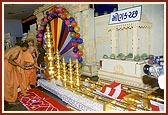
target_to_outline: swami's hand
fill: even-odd
[[[41,72],[41,70],[44,71],[45,69],[40,67],[38,68]]]

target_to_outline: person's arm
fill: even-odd
[[[38,59],[39,54],[36,46],[35,51],[36,49],[35,54],[37,55],[35,55]]]
[[[154,71],[153,77],[157,79],[158,79],[159,76],[158,76],[157,72],[158,66],[154,65],[153,67]]]
[[[44,46],[40,45],[39,48],[38,48],[40,53],[46,53],[46,50],[42,47]]]
[[[15,62],[14,60],[18,58],[20,51],[16,51],[18,52],[15,52],[9,57],[8,62],[13,65],[16,66],[18,66],[22,68],[23,70],[24,68],[25,67]]]
[[[34,68],[35,67],[40,70],[44,70],[44,69],[40,67],[36,64],[34,64]]]

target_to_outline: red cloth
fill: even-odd
[[[151,105],[152,111],[160,111],[159,106],[153,105]]]
[[[164,104],[154,101],[150,100],[151,106],[151,110],[154,111],[164,111]]]
[[[29,96],[24,96],[20,93],[19,92],[18,98],[21,103],[30,111],[70,111],[70,109],[65,106],[61,104],[57,101],[46,94],[44,93],[40,90],[36,88],[31,88],[33,89],[28,90],[27,94],[29,94]]]
[[[113,98],[114,99],[123,99],[123,98],[126,94],[126,92],[122,91],[123,85],[121,83],[113,82],[109,85],[107,85],[103,86],[102,90],[100,91],[103,93],[106,95],[107,95]]]

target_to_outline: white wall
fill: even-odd
[[[162,54],[163,56],[164,52],[164,6],[162,5],[143,5],[143,10],[142,10],[143,12],[152,23],[151,34],[151,53],[156,55],[160,55]]]
[[[150,53],[156,55],[164,55],[164,50],[165,52],[164,46],[166,42],[165,40],[164,42],[164,15],[164,5],[162,4],[142,4],[119,4],[118,6],[118,10],[120,10],[128,8],[135,6],[142,5],[142,12],[152,24],[152,27],[150,32],[151,38],[151,44]],[[110,15],[106,14],[108,15],[106,15],[95,17],[95,32],[96,50],[96,61],[99,62],[99,61],[103,56],[105,54],[109,56],[111,53],[112,52],[111,47],[111,40],[110,36],[111,36],[108,31],[108,27],[109,17]]]
[[[119,4],[118,6],[118,10],[120,10],[131,7],[135,6],[142,5],[142,15],[143,13],[152,24],[151,33],[151,46],[150,50],[151,54],[158,55],[163,55],[164,53],[164,42],[165,44],[164,37],[164,25],[167,25],[165,24],[164,23],[164,16],[167,16],[165,15],[164,14],[164,4],[162,3],[158,4]]]
[[[22,37],[23,31],[22,27],[21,20],[13,20],[5,19],[4,22],[4,35],[6,33],[10,33],[13,39],[12,40],[13,46],[16,42],[16,37]]]

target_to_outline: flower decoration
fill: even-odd
[[[71,40],[71,44],[73,48],[73,52],[72,57],[75,59],[79,59],[77,60],[81,63],[83,60],[82,55],[83,57],[83,53],[82,49],[84,48],[83,44],[83,40],[84,39],[80,38],[80,32],[79,34],[80,28],[75,20],[74,16],[73,18],[72,15],[63,7],[59,7],[55,6],[48,11],[46,11],[44,18],[41,19],[41,23],[39,29],[37,31],[37,36],[36,34],[37,40],[37,45],[44,44],[45,42],[43,38],[44,36],[45,30],[47,23],[48,23],[52,20],[56,18],[58,18],[62,19],[62,20],[68,28],[68,32],[70,33]]]

